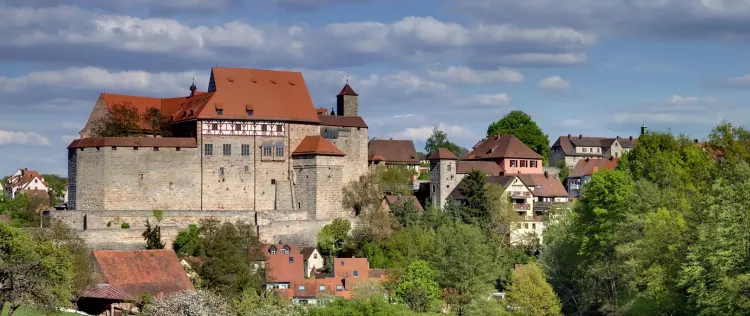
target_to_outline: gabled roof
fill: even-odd
[[[46,181],[37,171],[33,170],[29,170],[26,168],[22,168],[24,169],[20,169],[15,173],[19,176],[11,176],[3,187],[11,188],[11,187],[20,189],[31,183],[34,179],[38,179],[45,187],[48,187],[48,183]]]
[[[420,164],[420,163],[412,140],[408,140],[378,139],[372,139],[368,144],[368,156],[377,155],[383,157],[386,163]]]
[[[390,207],[391,206],[395,204],[406,203],[404,202],[409,202],[413,204],[415,208],[420,214],[424,212],[424,209],[421,204],[415,196],[404,196],[386,195],[384,198]]]
[[[194,111],[192,116],[178,116],[174,114],[182,109],[189,111],[199,105],[204,105],[214,93],[196,92],[193,96],[187,95],[183,97],[162,98],[103,93],[100,96],[104,101],[110,112],[116,104],[127,104],[137,110],[140,115],[144,114],[150,108],[156,108],[169,120],[179,121],[181,119],[194,119],[198,113]],[[150,128],[142,122],[139,122],[139,127],[145,129]]]
[[[147,292],[155,297],[185,290],[195,290],[173,250],[127,250],[123,251],[109,250],[97,250],[93,251],[98,267],[107,284],[114,286],[131,295],[139,297],[142,292]]]
[[[90,298],[94,298],[110,300],[123,301],[135,301],[138,299],[136,297],[116,287],[105,283],[94,285],[86,289],[81,293],[81,297]]]
[[[568,178],[579,178],[585,176],[589,176],[597,171],[602,170],[615,170],[620,160],[619,158],[610,157],[609,159],[597,158],[588,158],[579,160],[571,172]]]
[[[476,169],[483,172],[488,174],[490,176],[499,176],[503,170],[498,164],[493,161],[462,160],[459,160],[456,165],[456,174],[467,174]]]
[[[496,135],[479,142],[465,158],[474,160],[487,159],[517,158],[536,159],[542,159],[542,156],[532,150],[517,138],[512,135]]]
[[[517,176],[513,175],[514,176],[488,176],[486,179],[487,183],[495,184],[501,187],[502,190],[504,190],[513,183]],[[461,191],[465,187],[467,179],[465,177],[452,191],[449,195],[452,199],[457,200],[465,199]]]
[[[291,282],[304,280],[304,261],[303,256],[297,246],[292,244],[262,244],[261,248],[265,257],[266,277],[266,282]],[[289,253],[285,254],[282,250],[288,247]],[[271,255],[271,249],[277,250]]]
[[[342,88],[342,89],[338,95],[338,96],[349,95],[354,96],[358,96],[358,95],[348,83]]]
[[[531,193],[536,197],[567,197],[568,193],[563,186],[561,181],[556,174],[544,173],[546,174],[521,174],[517,175],[527,187],[534,187]]]
[[[601,156],[608,147],[612,146],[615,141],[618,141],[622,148],[632,148],[637,140],[637,138],[630,137],[626,138],[617,137],[613,138],[597,137],[589,137],[581,135],[575,136],[567,135],[569,136],[560,136],[552,146],[553,147],[560,147],[566,156]],[[575,151],[575,147],[600,147],[604,149],[601,153],[578,153]]]
[[[428,160],[455,160],[459,159],[457,157],[454,153],[447,149],[443,148],[438,148],[438,149],[431,153],[425,158]]]
[[[314,136],[306,136],[292,154],[292,156],[307,155],[335,156],[345,156],[345,154],[337,148],[337,147],[321,136],[316,135]]]
[[[303,260],[307,261],[317,249],[318,248],[312,247],[306,247],[301,250],[301,253],[303,257]],[[317,267],[315,268],[319,268],[321,267]]]
[[[327,115],[319,115],[318,118],[322,126],[327,126],[350,127],[366,128],[368,127],[363,119],[359,116],[349,116]]]

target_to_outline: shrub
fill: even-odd
[[[120,225],[122,229],[126,229],[130,228],[130,227],[129,223],[125,222],[126,223],[123,223]]]

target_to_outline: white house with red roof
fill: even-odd
[[[11,199],[17,198],[18,194],[25,193],[31,195],[47,194],[49,190],[48,185],[42,176],[36,171],[25,168],[17,170],[4,184],[4,189]]]

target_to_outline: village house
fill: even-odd
[[[103,281],[88,289],[83,292],[77,302],[79,310],[92,315],[120,315],[137,311],[136,303],[140,302],[144,293],[158,299],[163,298],[171,294],[178,292],[195,290],[174,251],[170,249],[163,250],[128,250],[124,251],[106,250],[93,250],[97,271]]]
[[[265,268],[266,280],[265,285],[267,289],[288,289],[292,283],[304,280],[306,272],[303,255],[296,245],[286,244],[278,243],[280,244],[270,244],[262,245],[261,249],[265,258],[265,262],[263,266]]]
[[[590,137],[580,134],[576,136],[570,134],[559,137],[551,147],[549,154],[549,166],[555,167],[563,160],[565,165],[572,170],[580,160],[587,158],[619,158],[633,148],[637,139],[631,136],[627,137],[622,137],[618,136],[614,138],[596,137]],[[645,134],[647,129],[645,123],[641,127],[640,135]]]
[[[391,207],[401,205],[404,203],[411,203],[416,211],[420,214],[424,212],[424,208],[419,201],[416,196],[406,196],[386,195],[381,202],[380,209],[385,211],[391,214]]]
[[[368,163],[371,165],[397,166],[402,165],[418,174],[420,169],[420,160],[414,146],[413,141],[409,140],[379,139],[375,138],[368,142]]]
[[[313,272],[319,269],[323,268],[325,263],[323,257],[319,252],[316,247],[308,247],[302,249],[301,253],[304,261],[305,277],[310,278]]]
[[[615,170],[619,162],[620,158],[611,157],[607,158],[586,158],[578,161],[568,177],[567,182],[569,198],[574,199],[578,198],[582,195],[584,186],[590,179],[593,174],[601,170]]]
[[[11,175],[3,186],[6,193],[11,199],[15,199],[20,194],[26,194],[30,196],[47,196],[49,190],[49,186],[42,176],[36,171],[24,168],[18,170],[13,174]]]

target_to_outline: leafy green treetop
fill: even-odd
[[[416,260],[409,265],[396,288],[395,295],[401,302],[403,302],[413,310],[417,312],[426,312],[438,299],[439,284],[435,281],[435,273],[426,261],[420,260]]]
[[[449,141],[445,132],[441,130],[436,126],[433,130],[432,134],[427,140],[425,146],[425,153],[429,155],[431,153],[435,151],[440,148],[444,148],[449,150],[454,153],[458,157],[462,157],[467,154],[467,150]]]
[[[535,152],[543,156],[545,163],[547,160],[550,147],[548,135],[544,134],[536,122],[532,120],[531,116],[522,111],[516,110],[512,111],[496,122],[492,123],[487,130],[487,137],[491,137],[497,135],[511,135],[515,136]]]
[[[543,273],[536,264],[532,263],[521,266],[513,272],[512,281],[507,290],[507,296],[508,302],[514,309],[514,314],[525,316],[557,316],[562,315],[560,301],[550,285],[546,282]]]

